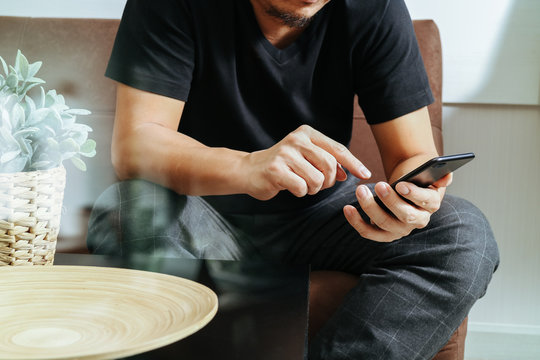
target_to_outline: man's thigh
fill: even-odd
[[[128,180],[113,185],[100,196],[93,208],[89,223],[87,242],[90,251],[94,253],[124,255],[138,253],[185,258],[234,260],[251,256],[252,248],[240,229],[235,228],[200,197],[182,196],[170,190],[155,184],[140,180]]]
[[[252,228],[247,230],[259,252],[276,260],[291,263],[309,263],[314,270],[338,270],[360,275],[377,264],[390,262],[405,258],[419,266],[431,266],[435,268],[443,268],[452,272],[459,272],[465,268],[460,262],[489,263],[496,267],[498,259],[497,247],[489,225],[483,214],[473,205],[465,200],[448,195],[444,199],[440,209],[432,215],[430,223],[426,228],[415,230],[406,237],[390,243],[382,243],[362,238],[347,221],[343,213],[343,206],[350,204],[359,208],[355,193],[356,183],[349,180],[339,193],[334,194],[319,204],[296,214],[260,215],[250,215]],[[241,221],[246,224],[250,223],[246,215]]]
[[[370,240],[362,238],[347,221],[343,213],[343,207],[348,204],[358,206],[355,191],[357,180],[352,178],[341,186],[339,191],[331,195],[320,203],[303,210],[288,213],[272,214],[237,214],[225,216],[231,224],[237,225],[242,224],[252,243],[259,254],[269,260],[293,264],[310,264],[313,270],[336,270],[359,274],[376,259],[383,244]]]

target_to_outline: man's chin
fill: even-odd
[[[303,28],[309,25],[312,19],[312,16],[307,16],[301,15],[294,13],[285,11],[272,6],[266,9],[266,13],[271,16],[281,21],[285,25],[291,28]]]

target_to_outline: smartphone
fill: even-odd
[[[412,183],[420,187],[427,187],[448,174],[456,170],[476,157],[474,153],[464,153],[460,154],[441,156],[431,159],[397,180],[390,185],[394,189],[397,184],[404,181]],[[379,198],[374,194],[374,199],[381,207],[387,211],[389,211]],[[361,210],[361,213],[365,220],[369,219]]]
[[[435,157],[435,158],[429,160],[415,169],[400,178],[391,185],[393,189],[398,183],[403,181],[410,182],[420,187],[427,187],[443,177],[469,162],[475,157],[474,153],[466,153],[462,154],[459,154]]]

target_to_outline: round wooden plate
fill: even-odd
[[[217,296],[208,288],[190,280],[163,274],[127,269],[79,266],[0,267],[0,359],[110,359],[137,354],[172,343],[190,335],[202,328],[214,317],[218,306]]]

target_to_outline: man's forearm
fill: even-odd
[[[241,160],[247,153],[224,148],[211,148],[183,134],[171,130],[155,123],[145,123],[131,129],[129,134],[114,137],[118,139],[113,143],[113,164],[120,179],[140,178],[160,184],[181,194],[192,195],[219,195],[241,193],[246,191],[242,182],[242,176],[239,172]]]
[[[262,201],[273,198],[278,192],[286,190],[299,197],[315,194],[322,190],[333,186],[336,181],[344,181],[347,176],[342,167],[346,168],[355,176],[365,179],[370,178],[370,173],[360,161],[352,155],[347,148],[308,126],[301,126],[269,149],[249,153],[223,148],[210,148],[187,136],[156,123],[147,122],[134,126],[125,126],[122,134],[115,133],[113,145],[113,163],[121,179],[142,178],[166,186],[181,194],[194,195],[208,195],[247,194]]]

